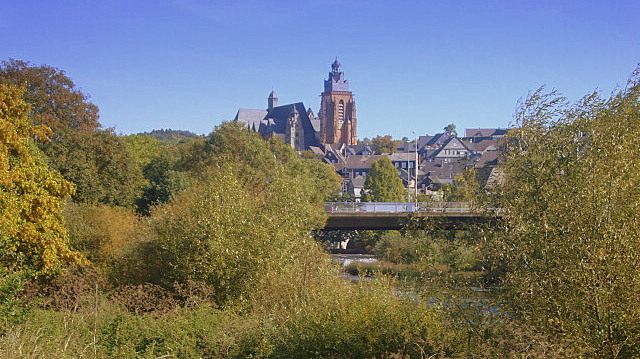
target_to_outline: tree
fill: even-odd
[[[262,279],[279,275],[293,256],[310,249],[309,233],[313,229],[322,228],[326,219],[323,203],[326,192],[340,186],[333,174],[326,173],[326,168],[297,158],[296,152],[277,138],[266,141],[235,123],[227,122],[217,127],[207,140],[194,146],[181,166],[192,174],[193,185],[172,197],[168,203],[156,206],[152,211],[152,225],[156,234],[156,240],[143,244],[132,253],[141,257],[130,263],[145,263],[138,272],[143,274],[139,280],[158,284],[171,288],[175,282],[183,283],[189,280],[203,282],[215,289],[216,303],[223,305],[247,299]]]
[[[505,176],[499,203],[508,222],[500,256],[507,260],[509,272],[505,280],[518,315],[538,328],[585,352],[584,357],[628,358],[640,356],[640,284],[640,206],[640,171],[637,160],[640,125],[640,78],[637,70],[626,88],[605,101],[596,93],[586,96],[576,104],[570,105],[558,94],[540,89],[527,97],[520,105],[515,116],[517,126],[507,136],[506,160],[501,167]]]
[[[45,149],[49,154],[50,162],[68,180],[76,184],[77,190],[73,198],[77,202],[95,204],[103,204],[123,206],[132,206],[141,193],[144,182],[140,166],[136,162],[123,140],[114,134],[112,129],[105,130],[99,129],[89,133],[79,132],[70,134],[67,141],[54,143],[51,147]]]
[[[24,89],[0,84],[0,214],[0,263],[5,273],[13,273],[26,270],[32,271],[37,275],[46,275],[55,273],[63,264],[79,264],[84,262],[82,257],[67,247],[67,234],[64,228],[61,213],[64,202],[73,192],[73,185],[62,178],[59,173],[48,168],[32,139],[46,140],[52,132],[44,125],[33,126],[28,119],[29,107],[22,99]]]
[[[451,202],[473,202],[477,200],[480,193],[480,185],[477,179],[477,175],[476,171],[472,169],[468,169],[462,173],[455,176],[453,185],[449,186],[443,186],[445,200]]]
[[[138,165],[143,168],[151,162],[155,158],[160,157],[160,141],[153,136],[141,134],[134,135],[128,135],[123,137],[124,142]]]
[[[36,66],[28,62],[11,59],[0,64],[0,83],[25,86],[24,99],[30,106],[29,119],[35,125],[45,125],[52,129],[51,141],[38,143],[39,147],[47,156],[52,167],[60,172],[64,178],[76,184],[76,191],[73,197],[75,201],[121,205],[132,205],[142,183],[142,174],[125,145],[114,133],[113,129],[102,129],[99,121],[98,108],[89,101],[89,96],[79,90],[71,79],[62,71],[47,65]]]
[[[370,171],[365,180],[364,188],[365,192],[363,196],[363,201],[370,202],[403,202],[405,193],[402,181],[399,177],[396,169],[387,157],[383,157],[373,163]]]
[[[43,124],[49,127],[53,132],[51,140],[56,141],[63,139],[67,133],[78,131],[90,131],[100,128],[98,110],[97,106],[89,102],[89,97],[77,88],[74,83],[63,71],[47,65],[36,66],[29,62],[12,59],[0,63],[0,82],[19,86],[26,85],[26,90],[24,94],[24,100],[31,106],[29,114],[31,121],[35,124]]]
[[[371,144],[375,153],[376,154],[391,153],[395,153],[396,149],[396,144],[392,139],[392,135],[387,135],[383,136],[378,136],[371,140]]]
[[[445,134],[449,136],[457,136],[457,133],[455,124],[452,123],[444,127]]]

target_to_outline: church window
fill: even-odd
[[[338,104],[338,128],[342,128],[342,124],[344,123],[344,116],[345,108],[344,110],[345,105],[343,100],[339,100],[341,101]]]

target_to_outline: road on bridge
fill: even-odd
[[[434,228],[452,230],[468,229],[473,225],[495,225],[500,219],[495,210],[475,208],[471,203],[461,202],[441,202],[423,203],[401,202],[331,202],[325,204],[325,211],[330,215],[324,230],[395,230],[409,228],[423,229],[428,228]]]

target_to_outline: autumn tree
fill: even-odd
[[[596,92],[571,105],[555,92],[535,91],[522,102],[515,116],[517,126],[507,136],[506,160],[501,166],[504,178],[499,205],[506,219],[506,233],[500,256],[505,259],[510,269],[506,281],[516,313],[530,324],[571,346],[584,352],[585,357],[614,358],[630,358],[640,356],[640,239],[640,169],[637,162],[640,130],[640,80],[637,70],[626,88],[608,99],[601,99]]]
[[[57,172],[48,168],[34,143],[34,138],[45,142],[51,133],[50,129],[44,125],[32,125],[28,117],[29,107],[22,99],[25,89],[0,84],[0,214],[0,263],[4,274],[27,270],[39,275],[52,274],[64,264],[84,262],[81,256],[67,247],[67,235],[63,225],[61,212],[64,202],[73,192],[73,185],[67,181]]]
[[[393,165],[386,155],[373,163],[369,172],[365,180],[364,189],[363,201],[370,202],[400,202],[404,200],[405,191],[402,181],[398,175],[397,170]]]
[[[141,171],[122,140],[117,137],[112,129],[103,129],[98,121],[99,117],[98,108],[89,101],[89,96],[79,90],[71,79],[63,71],[47,65],[37,66],[25,61],[10,59],[0,63],[0,83],[25,86],[24,99],[30,106],[29,119],[33,125],[46,125],[52,130],[51,141],[38,143],[41,150],[47,155],[49,163],[62,174],[64,178],[76,184],[77,189],[73,197],[75,201],[121,205],[132,205],[142,183]]]

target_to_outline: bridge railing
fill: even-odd
[[[407,212],[440,213],[466,213],[475,212],[471,203],[465,202],[421,202],[417,203],[411,202],[330,202],[325,204],[325,211],[329,213],[403,213]]]

